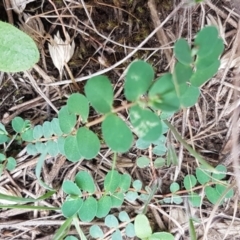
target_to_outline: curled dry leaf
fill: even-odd
[[[18,14],[21,14],[24,10],[25,9],[27,4],[31,2],[33,2],[36,0],[10,0],[11,5],[13,10]]]
[[[6,187],[4,187],[0,186],[0,194],[2,194],[10,196],[18,197],[22,197],[20,193],[21,192],[18,192],[15,188],[11,187],[10,188],[7,184]],[[0,200],[0,204],[8,205],[17,204],[17,202],[1,199]]]
[[[48,44],[50,55],[54,64],[54,65],[58,70],[60,74],[61,77],[63,69],[65,63],[67,63],[72,57],[74,52],[75,46],[74,40],[71,45],[68,40],[63,41],[59,34],[59,32],[57,32],[57,33],[54,37],[54,39],[51,44]],[[69,40],[70,38],[69,36],[66,32],[67,36],[66,36]]]

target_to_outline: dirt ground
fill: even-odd
[[[125,101],[122,90],[123,80],[122,75],[129,63],[135,59],[143,59],[152,64],[158,76],[172,69],[174,58],[172,48],[175,41],[181,37],[186,38],[190,42],[201,27],[210,24],[217,25],[225,44],[225,49],[218,74],[202,87],[201,96],[197,104],[192,108],[183,110],[173,116],[171,121],[185,140],[213,166],[221,163],[227,165],[229,172],[228,181],[235,181],[234,173],[231,160],[232,143],[231,139],[232,129],[238,134],[238,125],[232,123],[232,117],[239,105],[239,88],[234,81],[238,75],[239,55],[238,43],[235,37],[239,29],[237,14],[233,12],[233,7],[237,8],[236,1],[210,1],[194,5],[190,0],[176,12],[179,0],[157,0],[153,1],[139,0],[116,0],[64,1],[60,0],[30,1],[23,10],[15,10],[10,1],[6,0],[0,3],[0,20],[12,23],[27,32],[37,43],[41,56],[38,66],[31,71],[35,86],[24,73],[8,74],[0,72],[0,120],[9,130],[11,121],[16,115],[31,120],[32,125],[41,124],[46,120],[50,120],[57,116],[56,112],[39,92],[40,90],[58,110],[66,101],[66,96],[74,92],[82,92],[86,81],[81,79],[97,72],[104,72],[111,80],[117,95],[116,107]],[[16,209],[0,210],[0,239],[34,239],[43,240],[52,239],[55,232],[63,222],[64,218],[59,212]],[[238,193],[233,198],[216,209],[205,198],[201,209],[191,209],[191,214],[201,220],[195,226],[199,240],[208,230],[207,239],[240,239],[239,219],[240,220]],[[12,153],[17,159],[18,164],[16,169],[10,173],[4,172],[0,178],[0,186],[18,192],[23,196],[36,197],[43,195],[45,191],[38,183],[34,174],[37,158],[33,158],[18,146],[13,146]],[[79,167],[61,157],[46,160],[42,175],[45,182],[55,188],[60,188],[63,179],[70,179],[78,169],[87,169],[94,172],[97,165],[104,176],[107,169],[111,169],[111,164],[103,160],[101,155],[111,159],[111,155],[106,155],[108,149],[103,148],[100,155],[93,161],[83,161]],[[167,216],[160,213],[154,208],[149,207],[149,213],[154,229],[164,229],[169,231],[175,235],[175,239],[190,239],[187,222],[189,217],[184,205],[165,205],[161,206],[162,211],[166,212]],[[60,32],[61,38],[65,38],[65,30],[76,44],[74,54],[68,64],[70,71],[78,83],[78,90],[75,85],[66,81],[70,79],[69,72],[65,70],[61,80],[58,70],[54,66],[48,50],[48,45],[52,40],[54,35]],[[194,172],[197,165],[195,159],[168,133],[169,141],[177,153],[178,158],[182,161],[181,168],[176,180],[179,184],[188,172]],[[169,186],[176,176],[176,165],[159,169],[157,173],[162,182],[161,189],[156,194],[169,193]],[[130,164],[125,167],[119,167],[120,171],[132,172],[132,168],[136,166],[136,157],[143,155],[148,156],[150,150],[142,151],[133,147],[130,152],[119,156],[120,162],[124,158]],[[141,178],[146,186],[152,181],[152,172],[136,168],[132,175],[133,179]],[[64,200],[64,196],[60,190],[50,199],[43,201],[44,206],[55,206],[59,207]],[[140,48],[138,47],[159,24],[165,22],[164,26]],[[123,207],[130,212],[135,212],[136,207],[126,202]],[[137,47],[138,49],[132,57],[122,60]],[[88,234],[89,225],[82,229]],[[176,220],[182,228],[178,227],[172,219]],[[70,232],[76,234],[73,227]],[[214,209],[214,216],[209,216]],[[210,228],[205,228],[210,221]]]

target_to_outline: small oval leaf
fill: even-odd
[[[113,151],[120,152],[127,152],[130,148],[132,144],[133,140],[133,136],[130,130],[124,121],[115,115],[113,114],[109,114],[104,120],[102,123],[102,129],[103,137],[106,143]]]
[[[97,210],[96,217],[101,218],[105,217],[109,212],[112,206],[112,204],[111,197],[109,196],[105,196],[101,197],[98,201],[98,206]]]
[[[95,192],[95,186],[94,181],[92,177],[88,172],[84,171],[80,171],[75,177],[75,182],[80,189],[84,191],[86,191],[92,194]]]
[[[83,202],[83,204],[78,213],[78,215],[81,221],[86,222],[91,222],[94,218],[96,215],[98,206],[97,201],[94,197],[90,196]]]
[[[101,113],[107,113],[111,111],[113,100],[113,88],[112,88],[110,80],[105,76],[95,76],[97,77],[90,78],[87,82],[85,86],[85,93],[89,101],[96,111],[100,112]]]

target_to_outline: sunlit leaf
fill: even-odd
[[[112,88],[110,80],[105,76],[97,76],[88,80],[85,86],[85,93],[89,101],[96,111],[100,112],[101,113],[106,113],[110,112],[112,107],[113,101],[113,88]]]
[[[134,106],[130,108],[130,119],[132,124],[134,128],[135,133],[141,138],[146,141],[153,141],[157,139],[158,139],[161,134],[162,128],[162,124],[158,116],[153,112],[148,109],[144,109],[139,106]]]
[[[174,183],[171,183],[170,187],[170,191],[173,193],[178,191],[180,188],[179,184],[176,182],[172,182]]]
[[[45,121],[42,126],[43,137],[44,136],[46,138],[50,138],[54,133],[53,131],[51,122],[47,121]]]
[[[145,215],[141,214],[138,214],[135,219],[134,225],[136,236],[141,239],[148,238],[152,235],[152,230],[148,219]]]
[[[196,176],[199,183],[203,185],[204,184],[210,181],[211,177],[211,172],[205,170],[204,166],[199,166],[196,170]]]
[[[133,136],[130,130],[124,121],[115,115],[113,114],[109,114],[104,120],[102,123],[102,129],[103,137],[106,143],[113,151],[120,152],[127,152],[130,148],[132,144],[133,140]]]
[[[7,165],[6,166],[7,170],[11,171],[14,170],[17,164],[16,160],[14,160],[16,159],[12,157],[8,157],[7,160]]]
[[[34,42],[32,38],[28,36],[28,35],[12,25],[8,23],[0,21],[0,71],[7,72],[17,72],[27,70],[33,67],[33,65],[39,61],[39,52],[35,42]]]
[[[150,159],[145,156],[142,156],[138,158],[136,164],[137,162],[137,166],[140,168],[144,168],[148,166],[149,166],[150,162]]]
[[[57,118],[53,118],[51,122],[51,126],[54,134],[58,136],[61,136],[63,133],[60,127],[59,119]]]
[[[128,191],[130,187],[131,183],[131,176],[128,174],[122,174],[121,177],[121,182],[119,184],[119,188],[124,192]]]
[[[117,208],[122,206],[124,199],[124,194],[121,192],[116,192],[111,195],[111,199],[112,207],[116,207],[114,208],[118,207]]]
[[[214,173],[212,174],[212,178],[215,179],[220,180],[226,177],[227,170],[226,166],[222,165],[217,165],[215,169],[219,172],[218,173]]]
[[[58,144],[57,142],[53,140],[50,140],[46,142],[46,145],[47,151],[49,154],[50,155],[53,157],[55,157],[60,153],[59,151]]]
[[[163,111],[168,111],[170,112],[178,110],[180,106],[180,103],[173,82],[172,76],[169,72],[156,80],[150,89],[149,93],[149,97],[151,101],[150,104],[154,107]]]
[[[154,71],[151,65],[143,61],[139,60],[131,63],[127,70],[126,78],[124,86],[124,92],[126,97],[128,101],[133,101],[137,100],[140,96],[147,92],[148,89],[154,77]]]
[[[161,239],[166,240],[173,240],[175,239],[173,235],[167,232],[157,232],[155,233],[154,233],[147,239],[152,240],[163,240]]]
[[[210,186],[206,186],[205,189],[205,193],[207,198],[212,204],[216,204],[221,197],[221,196],[218,191],[214,188]]]
[[[36,125],[33,129],[33,138],[37,140],[41,138],[43,135],[43,127],[40,125]]]

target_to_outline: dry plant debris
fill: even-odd
[[[5,0],[4,4],[0,3],[1,20],[13,23],[28,33],[36,42],[41,54],[41,60],[33,70],[26,73],[0,74],[0,121],[7,126],[14,117],[19,116],[29,120],[35,125],[54,118],[67,97],[76,90],[82,94],[87,79],[97,74],[105,73],[112,80],[119,106],[124,105],[123,90],[123,73],[130,62],[136,58],[146,60],[153,65],[159,76],[171,69],[174,59],[172,53],[173,43],[182,36],[190,42],[201,27],[208,24],[217,26],[225,44],[225,51],[221,59],[221,66],[218,74],[202,87],[201,98],[196,105],[173,116],[171,121],[185,140],[214,166],[220,162],[228,167],[229,181],[233,184],[237,177],[233,174],[231,149],[235,143],[231,136],[232,131],[238,139],[238,118],[234,124],[232,115],[239,107],[239,86],[235,86],[234,80],[238,75],[239,54],[236,37],[240,30],[238,12],[232,11],[239,9],[239,4],[236,0],[207,2],[177,9],[179,1],[144,0],[118,1],[22,1],[22,5],[12,5],[18,2]],[[194,208],[184,204],[158,204],[162,194],[169,193],[169,188],[172,182],[182,182],[185,175],[193,173],[197,167],[195,161],[170,132],[167,136],[169,145],[177,152],[178,166],[172,165],[156,169],[153,164],[157,156],[152,151],[152,146],[142,151],[133,146],[130,152],[118,156],[116,166],[121,173],[129,173],[136,179],[140,179],[145,186],[150,186],[155,176],[152,169],[156,170],[160,187],[153,195],[149,207],[148,215],[153,229],[169,230],[178,239],[190,239],[188,220],[192,218],[198,218],[199,222],[194,222],[198,239],[240,239],[238,228],[240,218],[238,210],[239,200],[237,194],[229,201],[220,206],[214,206],[202,198],[202,208]],[[53,239],[54,233],[63,224],[64,219],[58,211],[46,211],[14,209],[0,210],[0,239]],[[79,170],[88,170],[100,186],[106,174],[111,168],[113,154],[106,146],[102,146],[98,156],[92,161],[84,161],[78,164],[71,163],[62,158],[46,158],[42,177],[48,185],[58,189],[65,178],[71,181]],[[0,193],[18,196],[37,198],[45,193],[45,189],[37,182],[34,172],[38,159],[28,155],[25,148],[19,153],[18,146],[13,146],[12,154],[17,160],[17,166],[10,174],[4,173],[0,178]],[[56,64],[49,47],[56,35],[61,45],[69,44],[68,56],[61,60],[61,65]],[[60,188],[51,198],[35,204],[50,207],[60,207],[66,196]],[[147,156],[151,161],[151,169],[137,167],[136,160],[139,156]],[[131,213],[137,212],[141,205],[139,201],[125,203],[124,210]],[[162,25],[150,39],[151,32],[161,24]],[[106,239],[110,239],[111,233],[106,229]],[[81,228],[87,232],[89,228],[89,223]],[[94,111],[90,116],[93,120],[97,117]],[[127,121],[127,112],[120,117]],[[76,231],[72,227],[70,234],[75,235]],[[199,189],[199,196],[203,190]],[[104,225],[104,221],[97,224]]]

